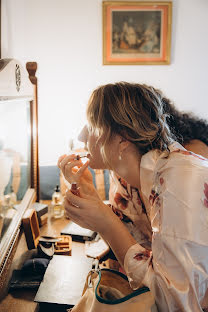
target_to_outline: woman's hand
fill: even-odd
[[[111,208],[103,203],[100,199],[93,196],[85,195],[80,189],[81,197],[75,195],[70,191],[67,192],[65,197],[64,204],[65,210],[68,217],[73,221],[83,227],[98,232],[102,235],[110,228],[112,228],[112,222],[117,221],[117,216],[113,213]]]
[[[74,195],[69,190],[66,194],[64,204],[66,212],[70,219],[82,227],[87,228],[99,233],[104,240],[109,244],[120,264],[123,265],[126,253],[131,246],[137,243],[131,235],[129,231],[117,216],[113,212],[111,208],[103,203],[100,199],[85,195],[81,193],[81,197]]]
[[[76,160],[76,155],[74,154],[70,155],[63,155],[59,157],[58,162],[58,166],[61,170],[66,180],[70,183],[75,182],[79,182],[79,180],[84,178],[87,182],[92,182],[92,178],[91,174],[87,168],[89,164],[89,161],[88,161],[83,165],[82,161],[79,159],[80,160]]]
[[[83,194],[94,196],[95,198],[99,198],[97,191],[94,186],[91,172],[90,172],[88,168],[89,162],[88,160],[84,165],[81,160],[75,160],[76,156],[77,155],[74,154],[70,155],[63,155],[59,158],[58,162],[58,166],[61,170],[66,180],[70,183],[77,182],[80,187]]]

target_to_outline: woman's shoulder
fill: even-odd
[[[164,172],[165,170],[166,174],[169,174],[174,175],[179,174],[177,175],[182,176],[189,171],[190,175],[190,176],[194,176],[194,172],[198,175],[200,170],[200,175],[207,175],[208,177],[208,159],[201,155],[196,153],[192,150],[188,150],[177,142],[174,142],[173,144],[169,146],[169,153],[164,154],[166,153],[161,154],[156,163],[156,165],[154,169],[155,174],[159,174]]]
[[[161,154],[161,158],[163,159],[166,158],[170,161],[172,161],[174,159],[176,159],[189,162],[203,161],[207,162],[208,160],[206,157],[201,154],[200,153],[200,148],[198,147],[202,147],[204,146],[199,143],[205,144],[202,142],[200,140],[198,144],[198,142],[196,143],[193,142],[193,148],[191,148],[190,149],[191,145],[185,145],[183,146],[177,142],[172,143],[169,147],[169,153],[165,155],[165,153]]]
[[[208,147],[205,143],[201,141],[196,139],[197,140],[192,140],[188,143],[184,144],[185,149],[194,153],[202,156],[206,158],[208,158]]]

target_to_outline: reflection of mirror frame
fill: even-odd
[[[2,296],[4,292],[6,285],[8,282],[9,269],[17,247],[19,239],[21,221],[26,209],[28,209],[34,201],[39,200],[39,178],[38,155],[38,133],[37,124],[38,120],[37,107],[37,77],[36,79],[35,74],[37,67],[37,63],[31,62],[27,64],[27,68],[29,75],[28,83],[32,82],[33,87],[31,87],[30,108],[31,116],[30,114],[31,128],[31,188],[28,189],[20,204],[20,206],[17,212],[11,222],[1,242],[0,247],[0,292]],[[13,62],[16,60],[7,59],[5,63]],[[22,71],[27,72],[22,67]],[[34,86],[34,95],[32,94]]]
[[[32,132],[31,139],[31,159],[32,157],[31,166],[31,187],[35,189],[36,191],[36,196],[37,196],[36,200],[39,201],[40,197],[39,173],[39,169],[38,150],[38,94],[37,81],[37,77],[35,76],[37,68],[37,63],[35,62],[28,62],[27,64],[26,62],[26,67],[29,74],[29,78],[34,87],[34,100],[30,102],[31,108],[30,106],[31,116],[31,134]]]

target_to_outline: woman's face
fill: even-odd
[[[88,157],[90,161],[89,165],[90,165],[91,168],[96,169],[106,169],[106,165],[104,163],[103,158],[101,154],[101,148],[103,140],[101,136],[100,138],[90,131],[89,131],[87,126],[84,126],[79,135],[78,134],[78,138],[80,141],[85,143],[85,149],[89,152],[89,156]]]
[[[78,137],[79,140],[85,143],[86,149],[89,153],[89,161],[90,159],[89,166],[93,169],[108,169],[112,170],[125,179],[129,179],[129,183],[133,186],[138,187],[137,183],[139,171],[137,172],[139,166],[141,156],[138,151],[136,146],[132,143],[117,134],[113,135],[111,139],[109,144],[106,146],[105,150],[107,159],[108,167],[104,161],[101,152],[101,150],[105,136],[105,134],[100,137],[96,136],[95,134],[88,130],[87,126],[85,126],[80,133]],[[134,167],[136,175],[136,181],[129,178],[129,172],[133,170],[129,170],[129,156],[133,161],[130,165],[130,169]],[[121,158],[118,156],[121,155]]]

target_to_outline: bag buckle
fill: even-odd
[[[99,259],[94,259],[92,263],[92,270],[98,272],[99,270]]]
[[[92,280],[91,278],[93,273],[99,273],[100,270],[99,265],[99,261],[98,259],[94,259],[92,263],[92,268],[87,277],[87,281],[86,281],[89,288],[92,287]]]

